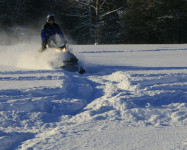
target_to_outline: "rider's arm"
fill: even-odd
[[[45,26],[44,26],[41,31],[41,38],[42,42],[46,42],[47,40],[46,35],[46,31]]]
[[[41,35],[42,45],[42,50],[45,50],[46,48],[46,46],[48,42],[49,37],[48,36],[46,32],[48,31],[46,31],[47,25],[44,25],[41,31]]]
[[[56,24],[56,31],[59,36],[60,36],[61,40],[65,43],[65,39],[64,35],[61,30],[59,26]]]

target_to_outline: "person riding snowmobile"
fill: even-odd
[[[41,31],[41,33],[42,47],[40,51],[43,52],[45,49],[46,51],[47,46],[46,48],[47,44],[50,48],[50,43],[52,40],[55,44],[56,42],[56,34],[58,34],[61,40],[64,44],[66,43],[63,32],[61,30],[58,24],[56,23],[55,22],[55,16],[52,14],[51,14],[47,16],[47,21],[45,25],[43,27]]]

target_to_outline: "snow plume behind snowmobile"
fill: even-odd
[[[79,72],[81,74],[85,73],[85,71],[82,66],[79,66],[77,57],[72,53],[69,51],[66,44],[55,43],[56,42],[51,41],[49,45],[50,48],[55,48],[55,51],[60,54],[62,54],[62,58],[63,56],[61,64],[59,67],[65,70],[72,72]],[[53,61],[51,64],[53,65]]]

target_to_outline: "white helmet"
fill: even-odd
[[[55,16],[53,14],[49,14],[47,17],[47,22],[49,23],[50,20],[53,20],[55,23]]]

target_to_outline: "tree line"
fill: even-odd
[[[13,33],[19,35],[17,32],[25,32],[29,29],[35,29],[36,33],[40,33],[40,29],[45,22],[47,14],[54,14],[58,23],[59,23],[66,36],[68,36],[79,44],[91,44],[95,43],[104,44],[119,44],[126,43],[130,44],[139,43],[187,43],[187,0],[114,0],[13,0],[0,0],[0,32],[5,32],[11,37]],[[15,31],[15,27],[21,27],[19,31]]]

